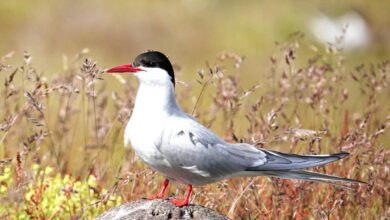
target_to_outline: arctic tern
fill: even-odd
[[[249,176],[265,176],[327,182],[342,181],[356,183],[363,183],[359,181],[307,171],[303,169],[323,165],[346,157],[349,153],[343,152],[327,155],[299,155],[282,153],[258,148],[246,143],[227,143],[192,117],[181,110],[175,98],[175,81],[174,70],[170,61],[163,53],[156,51],[148,51],[137,56],[132,64],[121,65],[107,70],[108,73],[132,73],[138,78],[139,86],[132,115],[125,129],[124,139],[126,147],[131,145],[135,152],[147,165],[163,174],[166,178],[159,193],[152,198],[163,198],[170,181],[176,181],[187,185],[186,194],[184,200],[172,199],[171,202],[178,206],[186,206],[189,201],[193,185],[197,186],[212,183],[227,178]]]

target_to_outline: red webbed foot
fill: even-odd
[[[169,201],[179,207],[186,206],[188,205],[190,196],[192,191],[192,185],[190,184],[188,184],[187,187],[184,200],[172,199]]]
[[[165,179],[161,188],[158,194],[153,196],[148,197],[147,199],[150,200],[156,199],[160,199],[165,197],[165,192],[169,184],[169,180],[167,179]]]

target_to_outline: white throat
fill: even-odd
[[[173,82],[171,82],[168,74],[164,71],[160,69],[155,69],[151,70],[145,68],[146,71],[137,72],[136,75],[139,81],[139,85],[136,97],[134,109],[125,131],[125,146],[131,142],[135,150],[137,150],[143,148],[146,140],[153,142],[150,146],[155,145],[154,141],[159,140],[166,120],[171,116],[175,116],[183,114],[176,101]],[[138,150],[138,154],[142,153]]]
[[[173,114],[180,110],[180,109],[176,101],[173,84],[169,83],[164,85],[149,84],[143,83],[140,80],[140,84],[137,92],[135,104],[133,112],[132,117],[149,117],[147,118],[164,117]]]

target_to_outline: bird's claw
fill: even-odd
[[[159,193],[158,194],[147,198],[148,200],[161,199],[165,197],[164,194],[165,196],[165,192],[169,184],[169,180],[167,179],[165,179],[163,183],[162,188],[161,188]]]
[[[164,198],[164,195],[163,194],[156,194],[158,195],[151,196],[146,199],[148,200],[160,199]]]
[[[179,207],[187,206],[188,204],[188,200],[184,199],[186,200],[171,199],[170,202]]]

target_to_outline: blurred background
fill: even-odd
[[[274,1],[269,0],[240,2],[234,1],[198,1],[192,0],[170,1],[128,1],[124,0],[114,1],[89,1],[85,0],[75,1],[49,1],[45,0],[25,1],[4,0],[0,1],[0,23],[1,27],[0,42],[1,55],[14,50],[19,56],[26,50],[35,57],[34,62],[37,68],[50,72],[62,67],[62,58],[64,54],[73,55],[83,48],[89,48],[91,57],[98,61],[98,65],[106,67],[130,61],[139,53],[149,49],[160,50],[169,55],[172,60],[181,66],[184,79],[192,79],[198,68],[222,51],[233,51],[246,57],[242,72],[249,75],[262,73],[269,64],[269,58],[275,49],[275,42],[285,41],[291,33],[298,31],[303,33],[305,37],[320,45],[332,42],[342,33],[342,29],[347,25],[344,49],[349,54],[347,61],[353,63],[369,62],[381,58],[388,58],[390,45],[390,14],[386,5],[387,1],[348,0],[344,1]]]
[[[352,155],[348,158],[318,170],[322,172],[366,181],[371,185],[354,187],[354,192],[323,184],[262,178],[230,179],[198,189],[193,202],[215,209],[235,219],[257,219],[261,216],[267,216],[271,219],[376,219],[389,214],[390,122],[390,17],[388,1],[347,0],[257,1],[211,0],[118,1],[56,0],[0,0],[0,110],[0,217],[18,215],[20,219],[30,218],[52,218],[56,213],[67,214],[58,219],[72,219],[92,204],[109,198],[107,193],[120,199],[109,206],[151,195],[156,192],[162,177],[149,169],[131,152],[123,149],[123,129],[132,111],[137,83],[127,74],[110,76],[103,73],[102,69],[130,62],[140,53],[150,49],[163,51],[174,64],[177,81],[177,97],[184,110],[191,113],[204,124],[228,141],[252,143],[257,146],[290,153],[313,154],[347,151]],[[95,197],[69,205],[69,213],[61,211],[64,201],[57,198],[69,173],[84,183],[86,195],[93,188]],[[40,167],[53,170],[60,182],[56,185],[52,175],[45,179],[52,188],[46,202],[38,203],[30,198],[39,198],[44,177],[37,174]],[[90,215],[95,216],[109,207],[103,207]],[[2,175],[5,164],[8,169],[8,176]],[[180,185],[170,191],[179,194]],[[47,208],[47,204],[53,204],[52,210]]]
[[[352,190],[308,182],[261,178],[243,178],[226,180],[197,189],[192,202],[215,209],[234,219],[258,219],[263,216],[272,219],[389,219],[390,143],[390,17],[388,1],[347,0],[257,1],[211,0],[117,1],[95,0],[0,0],[0,219],[15,215],[20,219],[57,219],[69,219],[90,218],[115,205],[148,196],[156,192],[162,177],[146,167],[132,152],[123,149],[123,129],[132,112],[137,84],[135,79],[126,74],[104,75],[102,69],[130,62],[140,53],[150,49],[163,51],[174,64],[177,81],[176,92],[179,101],[185,111],[193,114],[197,119],[230,142],[245,142],[277,151],[304,154],[321,154],[348,151],[351,155],[346,159],[317,170],[326,173],[366,181],[368,185],[353,186]],[[177,184],[169,193],[178,195],[182,186]]]

